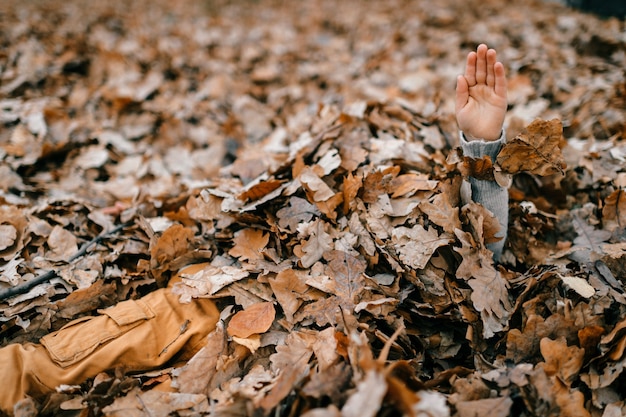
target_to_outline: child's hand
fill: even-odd
[[[477,139],[496,140],[501,136],[502,129],[507,108],[507,89],[505,73],[503,64],[496,61],[496,50],[487,48],[486,44],[480,44],[475,52],[468,53],[465,74],[457,77],[456,98],[456,115],[458,126],[463,132],[467,140]]]

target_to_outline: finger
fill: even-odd
[[[484,44],[478,46],[476,53],[476,66],[475,75],[477,84],[486,84],[487,68],[487,61],[486,56],[488,47]]]
[[[466,62],[465,78],[469,86],[473,86],[476,85],[476,52],[473,51],[468,54]]]
[[[460,74],[457,78],[456,93],[456,111],[457,113],[465,106],[469,99],[469,86],[466,77]]]
[[[496,51],[493,49],[488,49],[486,56],[487,61],[486,66],[487,71],[486,82],[487,86],[493,88],[495,84],[494,66],[496,62]]]
[[[495,83],[494,90],[497,95],[506,99],[507,95],[507,82],[504,67],[501,62],[496,62],[494,65],[494,73]]]

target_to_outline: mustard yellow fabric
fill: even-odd
[[[180,359],[189,358],[204,345],[206,337],[215,327],[220,314],[213,302],[207,299],[195,299],[187,304],[181,304],[169,286],[153,292],[138,300],[123,301],[110,308],[99,311],[99,315],[74,320],[59,330],[43,337],[40,344],[12,344],[0,349],[0,380],[4,381],[0,392],[0,409],[11,415],[15,403],[27,396],[37,397],[52,391],[61,384],[79,384],[103,371],[120,367],[128,372],[149,370],[163,365],[173,358]]]

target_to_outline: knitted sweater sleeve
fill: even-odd
[[[495,235],[503,239],[493,243],[487,244],[487,248],[491,250],[495,261],[498,261],[502,253],[507,235],[508,221],[508,188],[500,186],[496,181],[481,180],[470,177],[469,182],[471,189],[471,199],[476,202],[481,204],[495,215],[500,224],[500,231]],[[479,158],[485,155],[489,155],[494,162],[496,157],[502,146],[506,142],[506,137],[503,130],[501,137],[495,141],[487,141],[479,140],[467,141],[463,133],[460,133],[460,142],[464,155],[474,158]]]

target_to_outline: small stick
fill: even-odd
[[[31,280],[10,288],[0,291],[0,302],[17,295],[25,293],[34,287],[48,281],[57,276],[57,272],[54,270],[50,270],[38,276]],[[85,244],[74,254],[69,258],[68,263],[72,262],[85,254],[90,246],[102,240],[107,236],[114,234],[133,223],[127,222],[119,225],[108,231],[103,232]]]

